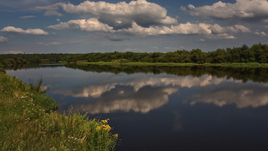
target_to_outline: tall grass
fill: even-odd
[[[81,150],[104,151],[113,150],[116,144],[119,135],[111,133],[112,128],[108,125],[106,120],[102,121],[96,120],[89,120],[86,115],[71,113],[73,114],[61,114],[50,111],[49,113],[46,111],[54,108],[56,102],[52,99],[30,87],[31,86],[25,84],[20,80],[2,73],[0,73],[0,150],[46,150],[50,151],[57,150]],[[40,79],[38,84],[42,83]]]

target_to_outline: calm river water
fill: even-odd
[[[42,76],[45,84],[50,85],[50,89],[46,94],[58,102],[59,106],[58,112],[70,109],[77,111],[87,112],[90,118],[109,119],[109,123],[119,135],[120,140],[116,149],[118,151],[156,151],[161,150],[165,151],[186,150],[192,151],[196,150],[215,151],[221,150],[225,151],[252,150],[268,150],[268,69],[264,68],[253,69],[241,68],[205,67],[153,67],[101,66],[92,65],[79,67],[73,66],[44,65],[40,67],[25,68],[14,70],[10,69],[6,71],[8,75],[16,76],[24,82],[29,82],[29,78],[35,81]]]

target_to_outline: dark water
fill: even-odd
[[[86,66],[78,67],[69,65],[67,66],[48,66],[25,68],[15,70],[7,70],[7,74],[18,77],[25,82],[29,82],[29,78],[35,81],[42,75],[44,83],[51,86],[47,94],[57,101],[59,105],[59,112],[67,110],[71,107],[76,111],[78,110],[89,113],[90,118],[109,119],[109,123],[119,135],[120,140],[116,151],[151,151],[166,150],[170,151],[183,150],[197,150],[214,151],[221,150],[225,151],[252,150],[268,150],[268,69],[264,68],[253,69],[249,68],[198,67],[155,67],[151,66],[147,67],[105,66]]]

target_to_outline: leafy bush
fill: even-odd
[[[50,63],[50,60],[48,59],[41,59],[41,63],[44,63],[42,64],[46,63]]]

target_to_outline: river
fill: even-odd
[[[116,151],[150,151],[167,150],[173,151],[177,150],[190,151],[196,150],[215,151],[226,150],[230,151],[245,150],[268,150],[268,144],[268,68],[237,68],[215,67],[158,67],[150,66],[146,67],[130,66],[107,66],[89,65],[85,66],[65,65],[41,65],[43,66],[28,67],[6,70],[8,75],[16,76],[27,84],[31,78],[35,83],[41,76],[45,84],[50,86],[50,90],[46,94],[58,102],[59,107],[57,111],[61,113],[70,109],[75,112],[88,113],[89,118],[104,119],[109,119],[110,126],[114,127],[113,131],[119,134],[119,140]]]

